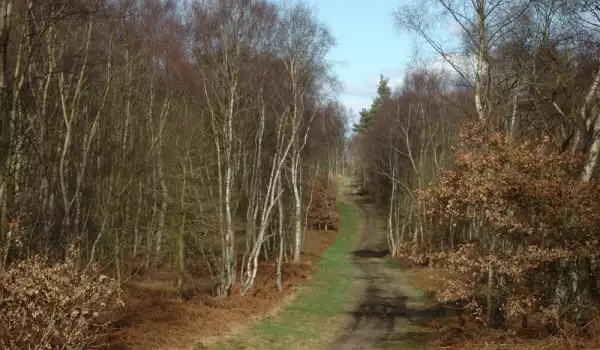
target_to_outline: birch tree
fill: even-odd
[[[293,120],[294,136],[289,164],[289,173],[294,202],[293,220],[294,224],[294,252],[293,259],[296,263],[300,262],[300,256],[302,236],[302,211],[303,205],[302,201],[301,164],[301,155],[306,143],[311,124],[314,118],[314,113],[306,118],[304,105],[307,98],[307,93],[316,80],[316,75],[322,73],[327,64],[325,57],[334,43],[333,38],[324,25],[318,22],[314,14],[306,5],[300,3],[296,4],[288,4],[289,8],[284,9],[283,17],[280,22],[283,45],[283,61],[285,65],[291,97],[290,106]]]

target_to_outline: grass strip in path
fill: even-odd
[[[339,211],[341,223],[341,230],[335,241],[324,253],[316,265],[317,270],[313,276],[313,281],[302,290],[298,298],[275,316],[261,320],[248,331],[235,336],[223,344],[218,344],[211,349],[217,350],[236,349],[295,349],[312,340],[321,338],[330,318],[343,312],[344,307],[348,301],[352,279],[357,269],[351,261],[350,253],[358,227],[358,215],[357,208],[352,204],[344,201],[340,203]]]

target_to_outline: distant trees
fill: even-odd
[[[356,133],[351,141],[354,159],[360,159],[354,170],[362,177],[365,189],[386,214],[389,246],[393,254],[411,257],[414,261],[442,265],[456,273],[455,279],[447,280],[447,295],[461,295],[470,309],[491,327],[500,327],[515,320],[539,319],[559,326],[566,320],[586,325],[600,301],[595,292],[599,271],[593,257],[598,251],[596,220],[597,202],[587,195],[597,191],[598,122],[598,82],[600,38],[593,18],[597,18],[596,7],[589,2],[501,1],[431,1],[425,11],[422,3],[402,7],[393,15],[397,25],[417,35],[447,62],[451,71],[418,70],[408,75],[397,96],[383,103],[364,128],[355,128]],[[461,33],[452,47],[435,39],[434,26],[424,19],[434,17],[441,23],[459,28]],[[472,65],[460,63],[457,54]]]
[[[362,140],[364,139],[364,135],[369,129],[380,109],[382,104],[390,99],[392,94],[391,89],[388,84],[390,80],[382,75],[381,74],[377,90],[377,95],[375,96],[369,109],[362,109],[359,113],[360,117],[358,122],[353,125],[352,129],[358,139]],[[354,169],[356,171],[360,171],[363,182],[363,187],[366,187],[367,181],[369,175],[367,172],[367,165],[368,159],[364,149],[358,148],[354,148],[353,156],[355,164]]]
[[[246,293],[252,287],[259,261],[276,255],[280,263],[290,255],[298,262],[310,206],[323,200],[322,182],[315,180],[326,174],[331,187],[334,173],[344,168],[345,110],[330,99],[335,82],[325,58],[335,40],[309,8],[300,3],[277,4],[267,1],[214,0],[195,3],[150,0],[41,2],[8,0],[0,2],[0,165],[0,234],[1,268],[6,271],[26,257],[40,255],[55,262],[64,260],[68,245],[78,246],[77,269],[89,273],[98,262],[120,283],[138,268],[159,268],[175,271],[179,288],[197,266],[205,266],[214,276],[219,294]],[[19,226],[18,234],[9,228]]]
[[[430,75],[425,72],[414,72],[406,77],[397,97],[384,100],[378,108],[369,128],[365,132],[355,135],[355,157],[360,159],[359,167],[363,182],[364,189],[377,203],[387,203],[388,240],[393,253],[409,242],[414,242],[415,248],[418,242],[423,240],[426,233],[425,214],[426,209],[418,199],[418,191],[423,190],[437,176],[437,172],[448,163],[447,156],[462,116],[460,109],[454,105],[460,103],[461,93],[457,92],[450,93],[444,98],[439,95],[439,83]]]

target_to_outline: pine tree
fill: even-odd
[[[377,91],[377,95],[374,99],[370,111],[372,115],[376,115],[381,105],[385,100],[390,100],[392,93],[391,89],[389,86],[389,78],[384,78],[384,76],[380,74],[380,80]]]
[[[370,109],[363,109],[359,112],[360,116],[359,122],[353,125],[353,131],[360,133],[367,131],[373,119],[377,114],[382,103],[386,100],[390,99],[392,95],[391,87],[390,89],[389,84],[389,78],[385,78],[381,74],[379,84],[377,90],[377,94],[373,101]]]
[[[359,113],[360,117],[358,124],[354,124],[353,127],[353,132],[361,132],[361,133],[366,131],[371,121],[372,116],[369,110],[363,108]]]

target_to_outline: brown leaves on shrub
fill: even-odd
[[[327,173],[322,173],[315,178],[312,191],[312,195],[311,206],[309,207],[308,218],[311,226],[318,229],[330,229],[337,230],[339,226],[339,218],[337,205],[336,201],[335,186],[329,179]]]
[[[23,348],[38,349],[62,348],[79,349],[91,344],[105,331],[106,325],[100,321],[102,314],[108,311],[109,304],[117,301],[118,288],[114,280],[99,273],[97,266],[86,274],[80,273],[71,260],[49,266],[45,260],[38,256],[17,263],[0,273],[0,346],[5,349],[19,349]]]
[[[557,283],[563,277],[562,266],[578,266],[582,260],[593,261],[598,254],[598,233],[600,229],[600,202],[596,199],[600,191],[600,182],[596,180],[585,182],[577,178],[583,163],[581,156],[553,151],[548,140],[516,144],[508,142],[501,133],[487,133],[481,125],[473,125],[461,132],[461,142],[455,150],[455,166],[453,170],[442,173],[439,181],[419,195],[427,204],[429,217],[439,228],[436,232],[447,232],[449,227],[455,228],[457,249],[449,251],[434,251],[432,246],[428,257],[433,264],[441,265],[457,273],[458,278],[446,281],[446,292],[441,294],[442,298],[459,295],[462,299],[471,300],[470,308],[477,313],[481,313],[487,287],[487,276],[491,268],[496,272],[496,292],[505,296],[503,308],[508,316],[520,314],[540,315],[552,304]]]

